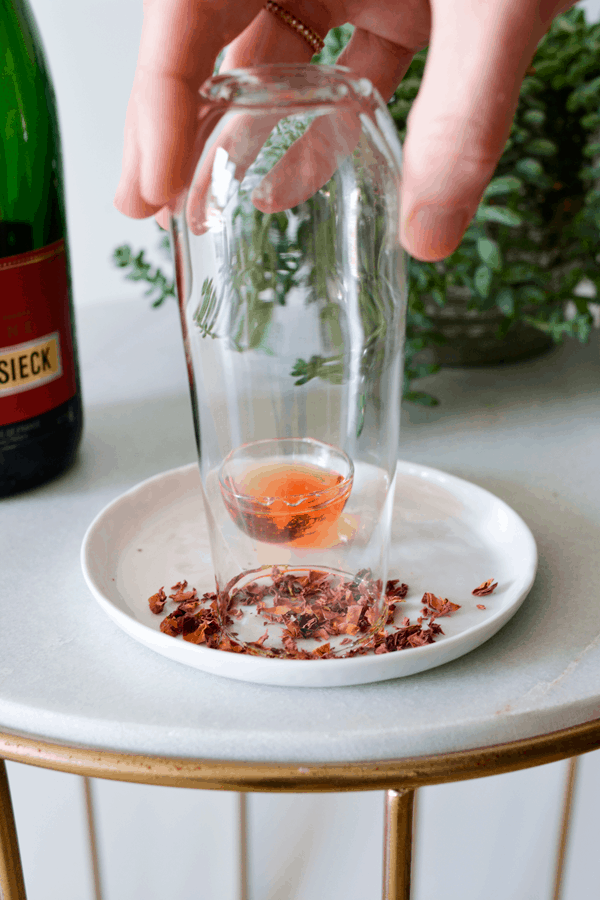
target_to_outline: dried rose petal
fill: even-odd
[[[242,647],[238,644],[230,639],[228,635],[223,635],[220,640],[219,644],[218,649],[237,653],[244,652]]]
[[[176,591],[168,597],[177,603],[181,603],[198,599],[195,587],[188,591],[186,589],[187,585],[187,581],[179,583],[171,589]]]
[[[161,587],[157,593],[152,595],[148,600],[150,609],[153,613],[158,615],[163,611],[167,598],[163,587]]]
[[[183,627],[183,617],[177,616],[174,613],[164,618],[160,625],[160,630],[164,633],[171,636],[176,636],[182,633]]]
[[[495,589],[498,585],[498,583],[493,581],[493,577],[484,582],[472,591],[472,594],[476,596],[485,596],[491,594]]]
[[[398,603],[404,601],[409,587],[395,578],[386,582],[386,602],[385,623],[396,629],[390,634],[382,624],[378,602],[383,582],[373,580],[368,570],[359,571],[352,581],[343,581],[342,577],[312,570],[303,575],[286,573],[274,565],[270,571],[270,585],[251,581],[231,594],[237,578],[232,579],[221,593],[205,592],[200,599],[194,587],[187,591],[188,581],[181,581],[172,587],[170,598],[177,606],[161,623],[162,632],[214,649],[287,659],[350,658],[371,653],[380,654],[431,644],[443,630],[434,619],[455,612],[460,606],[428,592],[424,594],[422,614],[412,626],[406,615],[399,626],[394,626],[394,614]],[[256,641],[243,645],[233,639],[236,633],[230,631],[233,621],[243,616],[242,606],[254,606],[266,625],[270,622],[284,626],[281,636],[283,647],[267,647],[268,630]],[[368,634],[377,628],[366,641],[342,654],[334,654],[328,638],[344,635],[341,645],[352,643],[351,637],[361,633]],[[311,651],[298,646],[300,638],[325,641]],[[164,605],[166,597],[162,588],[151,600]]]
[[[386,586],[386,595],[388,602],[395,599],[402,600],[407,596],[409,586],[403,583],[399,585],[398,584],[399,579],[394,579],[392,580],[388,580]]]
[[[431,611],[432,611],[439,617],[449,615],[461,608],[460,605],[452,603],[446,598],[436,597],[433,593],[425,592],[421,602]],[[424,614],[428,614],[427,608]]]
[[[206,643],[206,633],[207,625],[201,625],[193,631],[183,634],[183,639],[186,641],[197,644]]]
[[[181,581],[176,583],[175,585],[171,586],[171,590],[176,591],[185,590],[188,584],[187,580],[185,581]]]
[[[199,601],[197,597],[195,599],[187,600],[179,604],[179,609],[184,612],[189,613],[193,612],[197,609],[199,605]]]

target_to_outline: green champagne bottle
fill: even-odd
[[[82,408],[69,267],[59,131],[54,93],[39,34],[27,0],[0,0],[0,497],[35,487],[61,473],[74,459],[82,431]]]

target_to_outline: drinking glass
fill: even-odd
[[[388,111],[372,84],[342,68],[311,65],[277,65],[238,70],[211,78],[203,85],[198,146],[202,146],[192,182],[170,221],[181,318],[193,406],[201,481],[209,531],[222,627],[236,646],[253,653],[305,658],[354,654],[386,620],[385,590],[399,428],[406,293],[404,256],[399,243],[400,145]]]

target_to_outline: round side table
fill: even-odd
[[[354,687],[301,689],[259,686],[219,678],[166,660],[127,637],[107,618],[88,592],[79,565],[80,542],[92,518],[110,501],[140,481],[193,460],[195,451],[183,353],[175,308],[150,312],[142,302],[105,304],[81,310],[79,327],[87,417],[83,446],[75,466],[57,481],[2,503],[0,726],[0,757],[92,776],[159,784],[232,790],[327,791],[380,789],[388,791],[385,877],[387,898],[408,897],[412,798],[417,786],[494,774],[574,756],[600,746],[600,605],[597,600],[597,561],[600,542],[600,357],[597,334],[589,346],[566,345],[532,361],[499,369],[445,370],[423,386],[443,399],[439,410],[404,411],[401,457],[451,472],[496,493],[521,515],[535,534],[541,560],[534,588],[512,620],[493,638],[461,659],[411,677]],[[1,829],[4,900],[24,899],[11,812],[4,781]]]

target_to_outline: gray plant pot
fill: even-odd
[[[425,301],[426,313],[434,324],[436,330],[446,338],[446,343],[431,350],[432,360],[443,366],[483,366],[514,362],[536,356],[549,350],[553,345],[552,339],[538,329],[518,321],[514,323],[504,337],[498,337],[498,328],[506,320],[501,311],[494,309],[479,311],[468,308],[469,293],[467,289],[452,286],[448,291],[446,304],[442,309],[433,300]]]

